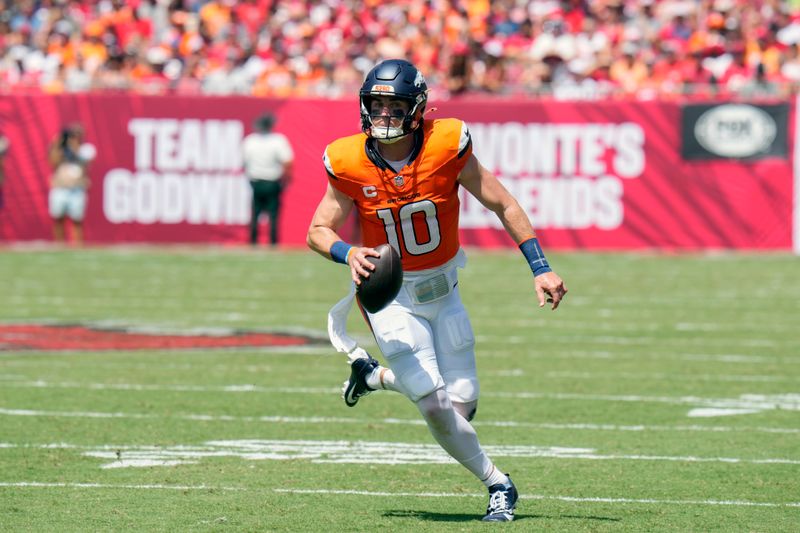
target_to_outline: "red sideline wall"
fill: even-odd
[[[0,213],[0,240],[50,240],[51,226],[47,211],[48,180],[47,147],[65,123],[81,122],[99,153],[90,170],[92,181],[85,227],[86,241],[96,243],[143,242],[246,242],[250,189],[242,174],[238,143],[252,128],[252,119],[267,110],[277,114],[277,131],[287,134],[296,152],[295,178],[286,192],[280,234],[283,244],[302,246],[312,213],[327,184],[321,157],[326,144],[337,137],[359,132],[358,102],[174,96],[84,95],[0,95],[0,131],[12,141],[6,161],[5,204]],[[680,104],[675,102],[601,102],[569,103],[520,100],[500,101],[466,100],[432,104],[431,117],[460,117],[470,125],[477,157],[504,180],[533,220],[542,239],[549,249],[792,249],[792,158],[749,161],[684,161],[681,157]],[[472,199],[462,197],[462,243],[484,247],[513,246],[493,217]],[[346,238],[356,239],[352,223],[343,233]]]

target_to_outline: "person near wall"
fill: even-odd
[[[9,148],[10,148],[10,143],[7,137],[3,135],[0,135],[0,210],[2,210],[4,204],[3,195],[3,186],[5,179],[5,158]]]
[[[279,236],[279,218],[282,192],[291,180],[294,155],[290,142],[286,136],[272,131],[275,124],[275,116],[268,113],[257,118],[254,124],[255,131],[244,139],[242,149],[245,174],[249,180],[253,193],[249,240],[252,245],[256,245],[258,241],[258,230],[260,214],[266,213],[269,219],[269,242],[274,246],[278,244]]]
[[[87,191],[90,185],[88,170],[89,165],[96,155],[96,149],[92,144],[84,143],[84,130],[80,124],[72,124],[63,128],[51,145],[49,152],[49,162],[53,168],[49,198],[49,210],[53,223],[53,237],[56,242],[64,242],[66,238],[66,219],[71,221],[71,240],[76,244],[83,243],[83,221],[85,216],[87,201]]]

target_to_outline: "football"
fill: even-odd
[[[402,284],[403,274],[400,253],[388,244],[383,244],[374,248],[379,253],[381,257],[367,257],[376,267],[367,278],[361,277],[361,283],[357,287],[357,293],[360,304],[370,313],[377,313],[396,297]]]

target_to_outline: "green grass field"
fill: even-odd
[[[518,253],[468,253],[470,262],[459,284],[475,328],[482,393],[475,425],[482,443],[501,469],[510,472],[522,494],[514,524],[481,524],[486,490],[460,466],[444,458],[411,403],[395,393],[375,392],[350,410],[339,397],[339,388],[349,371],[344,358],[329,347],[106,351],[38,351],[0,348],[0,531],[187,531],[430,532],[507,530],[526,531],[799,531],[800,520],[800,264],[789,255],[720,255],[548,254],[571,291],[559,311],[537,309],[529,271]],[[293,332],[324,336],[327,310],[347,288],[344,268],[305,252],[258,252],[242,249],[145,248],[0,250],[0,325],[35,323],[147,328],[176,333],[226,329]],[[367,329],[355,311],[349,322],[367,349],[375,349]]]

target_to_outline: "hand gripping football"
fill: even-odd
[[[391,246],[387,244],[383,244],[374,248],[379,253],[381,257],[370,257],[366,258],[376,267],[367,278],[361,277],[361,283],[357,287],[357,295],[362,306],[370,313],[376,313],[382,309],[397,296],[402,284],[403,274],[400,254]]]

